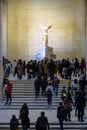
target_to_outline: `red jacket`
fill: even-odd
[[[7,89],[8,93],[11,93],[12,91],[12,83],[9,83]]]

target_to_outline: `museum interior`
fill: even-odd
[[[57,121],[54,116],[56,116],[57,98],[59,103],[59,96],[58,98],[53,95],[53,107],[52,105],[49,112],[47,107],[46,100],[41,97],[36,101],[33,96],[33,98],[32,99],[33,88],[31,88],[32,93],[28,92],[28,85],[33,87],[33,81],[35,80],[25,80],[26,78],[22,80],[18,80],[18,79],[13,77],[11,72],[11,74],[9,80],[11,81],[14,87],[13,94],[13,102],[11,106],[6,106],[2,105],[5,103],[5,98],[3,94],[3,79],[4,75],[3,66],[3,57],[9,60],[13,65],[14,61],[14,60],[18,60],[21,59],[26,61],[27,62],[31,60],[36,60],[40,61],[44,59],[44,58],[48,59],[52,59],[55,61],[57,61],[65,58],[66,59],[68,58],[71,62],[73,58],[77,58],[80,61],[83,57],[85,60],[85,69],[86,81],[87,79],[87,0],[0,0],[0,118],[0,129],[3,130],[9,130],[9,119],[11,118],[10,111],[12,115],[14,111],[16,113],[15,114],[18,118],[18,113],[22,104],[26,101],[27,104],[30,105],[30,117],[32,124],[32,130],[34,130],[34,123],[36,118],[39,114],[41,110],[45,111],[48,117],[48,119],[51,124],[52,125],[51,130],[55,130],[60,129],[59,125],[56,125]],[[87,105],[86,108],[86,115],[84,119],[86,121],[79,123],[78,124],[76,117],[73,117],[72,121],[66,124],[65,122],[64,126],[65,124],[65,129],[67,129],[71,130],[75,128],[77,130],[86,130],[87,128]],[[66,80],[64,79],[60,79],[60,86],[62,86],[62,84],[66,85]],[[22,89],[19,89],[21,85]],[[24,89],[25,85],[26,86],[25,91]],[[6,119],[5,118],[5,114],[6,116],[7,114]],[[37,103],[37,106],[34,104]],[[73,80],[75,77],[71,79]],[[23,93],[24,90],[25,93]],[[87,88],[86,91],[87,93]],[[21,130],[21,125],[20,128]]]

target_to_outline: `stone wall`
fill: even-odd
[[[2,65],[2,8],[1,4],[2,6],[1,2],[3,1],[0,1],[0,101],[2,98],[2,85],[3,77],[3,73],[2,73],[3,71],[2,68],[3,70]]]
[[[85,27],[86,25],[85,30],[86,35],[84,36],[86,36],[85,41],[86,44],[85,45],[86,59],[86,81],[87,79],[87,0],[85,0],[85,19],[86,17],[85,22]]]
[[[57,56],[59,59],[68,57],[72,60],[72,57],[76,57],[80,58],[85,55],[84,50],[84,15],[84,6],[83,1],[85,0],[7,0],[6,9],[6,16],[7,22],[6,20],[7,26],[7,57],[11,60],[20,58],[28,60],[29,59],[34,59],[34,55],[38,52],[38,48],[42,46],[43,44],[43,33],[39,25],[41,24],[45,26],[48,26],[52,24],[52,28],[49,31],[49,46],[50,46],[54,48],[54,52]]]

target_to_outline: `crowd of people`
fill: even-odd
[[[19,120],[21,120],[22,129],[24,130],[28,130],[29,127],[30,129],[30,122],[29,113],[29,109],[26,103],[24,103],[20,110],[19,117],[19,119],[16,118],[16,115],[12,115],[12,119],[10,121],[10,130],[19,130],[19,124],[20,126]]]
[[[25,130],[26,130],[30,129],[30,125],[29,110],[28,105],[25,103],[24,103],[21,108],[20,111],[19,115],[19,119],[17,119],[15,114],[11,116],[13,117],[10,119],[10,130],[20,130],[19,125],[21,124],[22,125],[22,129]],[[45,112],[43,111],[41,111],[41,116],[38,117],[35,123],[35,126],[36,130],[47,130],[48,129],[49,130],[49,124],[48,119],[45,115]],[[19,120],[21,120],[21,123],[19,123]]]
[[[47,98],[48,107],[50,107],[52,104],[52,99],[53,95],[58,96],[59,92],[58,90],[60,82],[58,75],[62,78],[67,79],[67,86],[63,86],[63,87],[61,91],[61,100],[57,109],[57,118],[59,119],[60,129],[63,130],[63,121],[71,121],[71,112],[73,108],[74,105],[75,109],[75,116],[77,116],[78,121],[84,122],[83,117],[85,113],[85,109],[86,101],[85,97],[86,95],[86,91],[85,93],[87,83],[86,78],[86,64],[84,59],[83,57],[79,63],[79,60],[77,58],[73,58],[71,62],[70,62],[69,58],[60,60],[53,61],[52,59],[50,60],[41,60],[43,61],[30,60],[27,64],[24,60],[23,62],[20,58],[18,61],[14,60],[14,63],[10,66],[10,70],[8,73],[8,69],[6,68],[6,69],[5,80],[3,85],[4,87],[7,99],[6,105],[8,102],[10,98],[10,100],[9,105],[12,101],[11,95],[12,89],[12,84],[7,79],[10,73],[12,73],[14,77],[15,76],[17,75],[18,79],[21,80],[23,76],[27,75],[27,79],[34,79],[34,84],[35,96],[36,100],[39,96],[46,96]],[[41,118],[40,116],[37,120],[36,129],[38,130],[42,129],[43,130],[49,129],[49,124],[47,118],[43,118],[45,114],[44,112],[41,112]],[[20,111],[20,117],[23,130],[28,130],[26,129],[30,128],[30,121],[29,117],[28,106],[27,109],[26,113],[23,118],[22,115],[23,117],[22,109]],[[46,122],[45,126],[41,125],[43,126],[39,125],[44,123],[41,122],[45,122],[46,120]],[[75,78],[73,82],[72,80],[72,74]],[[13,115],[12,118],[13,120],[14,118],[16,119],[15,115]],[[25,103],[22,108],[27,105]],[[79,81],[77,78],[75,77],[79,77]],[[18,121],[16,121],[18,125],[19,125]],[[5,67],[7,67],[7,65],[5,66]],[[40,123],[40,124],[38,123],[39,121]]]
[[[49,59],[51,60],[45,59],[40,61],[34,60],[30,60],[27,62],[24,60],[20,59],[18,60],[14,60],[14,62],[12,63],[8,60],[3,60],[3,64],[5,71],[5,77],[9,77],[10,72],[14,74],[12,75],[15,76],[17,75],[18,79],[23,79],[21,78],[27,74],[27,79],[35,78],[36,77],[40,74],[44,74],[48,77],[50,77],[50,79],[53,79],[54,75],[58,75],[56,74],[59,73],[61,77],[66,79],[71,78],[72,74],[75,76],[79,76],[80,73],[85,73],[86,67],[86,63],[84,58],[81,58],[81,60],[76,59],[78,58],[73,58],[71,62],[68,57],[67,59],[57,60],[53,61],[55,60]]]
[[[76,115],[79,122],[83,122],[84,120],[83,121],[83,117],[85,114],[85,99],[84,92],[81,91],[81,89],[79,89],[78,93],[75,98],[75,103],[73,100],[71,94],[69,90],[68,91],[65,98],[64,98],[60,101],[58,106],[57,109],[56,117],[54,118],[58,118],[60,127],[60,130],[64,130],[63,126],[63,122],[70,121],[70,123],[72,119],[71,112],[73,108],[74,105],[76,109],[75,110],[75,117]],[[10,130],[20,130],[19,127],[20,123],[21,125],[23,130],[27,130],[30,129],[31,124],[30,122],[29,113],[29,109],[27,104],[25,103],[24,103],[20,110],[19,115],[19,119],[17,119],[15,115],[12,115],[12,118],[10,120]],[[48,119],[45,115],[45,112],[43,111],[41,111],[41,114],[38,118],[37,116],[37,120],[35,122],[35,126],[34,126],[36,130],[50,130],[50,127]],[[19,120],[21,121],[19,124]],[[64,87],[63,89],[65,89]],[[50,84],[49,85],[50,87]]]

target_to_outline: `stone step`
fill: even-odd
[[[13,98],[18,98],[18,97],[29,97],[29,96],[34,96],[35,97],[35,94],[34,93],[23,93],[22,91],[21,93],[12,93],[12,96]],[[6,97],[4,93],[3,98],[5,98]],[[60,95],[57,96],[58,98],[60,98]],[[55,96],[56,97],[56,96]]]
[[[9,81],[14,85],[19,85],[17,84],[24,85],[29,85],[30,84],[31,85],[35,83],[33,82],[13,82]],[[62,82],[62,81],[58,84],[61,85],[67,84],[67,82]]]
[[[31,95],[35,95],[35,91],[34,90],[30,91],[24,90],[26,91],[19,91],[15,90],[17,91],[12,91],[12,95],[17,94],[21,95],[22,94],[26,94],[27,96],[27,94]],[[60,93],[59,91],[58,96],[61,96],[61,92]],[[41,95],[41,92],[40,93]],[[54,93],[53,92],[53,94],[54,94]]]
[[[40,101],[39,100],[37,101],[38,100],[34,101],[36,100],[32,101],[34,100],[30,101],[19,100],[21,101],[15,100],[17,101],[12,101],[12,103],[10,106],[9,104],[5,105],[6,101],[2,101],[0,104],[0,109],[20,109],[23,104],[23,103],[27,103],[27,104],[30,110],[31,109],[43,109],[41,108],[45,109],[49,109],[47,108],[52,109],[57,109],[58,105],[60,101],[53,101],[51,106],[49,108],[48,105],[47,101],[42,101],[44,100]],[[73,111],[75,109],[73,105]],[[85,107],[85,110],[87,110],[87,107]]]
[[[35,79],[27,80],[28,79],[24,80],[15,80],[17,79],[13,80],[9,79],[11,81],[9,82],[16,83],[14,82],[18,83],[21,82],[25,83],[23,82],[27,83],[34,82]],[[61,84],[61,82],[64,83],[62,82],[66,83],[67,81],[67,79],[59,79]],[[49,78],[48,81],[49,82],[50,82]],[[73,79],[72,80],[73,82]]]
[[[46,111],[45,110],[51,111],[51,110],[56,112],[56,111],[58,104],[61,100],[61,93],[60,93],[63,86],[67,87],[67,85],[65,84],[67,84],[66,80],[61,80],[60,83],[59,88],[59,92],[57,97],[54,95],[53,94],[52,100],[52,104],[49,108],[47,102],[47,98],[45,97],[41,97],[41,96],[36,99],[35,100],[34,87],[34,80],[15,80],[17,81],[12,81],[13,85],[12,98],[12,103],[9,107],[9,105],[5,105],[6,100],[5,95],[4,93],[4,97],[3,99],[0,103],[0,110],[5,111],[3,110],[7,111],[5,110],[11,111],[11,110],[13,111],[18,110],[18,111],[20,110],[22,105],[26,102],[28,106],[30,111],[42,110]],[[79,130],[87,130],[87,124],[86,120],[85,122],[80,122],[76,121],[76,123],[74,120],[70,122],[64,122],[64,130],[74,130],[72,129]],[[60,128],[59,123],[55,123],[55,119],[53,117],[53,119],[51,118],[53,121],[54,122],[50,122],[50,130],[60,130]],[[9,123],[8,121],[5,123],[0,123],[0,130],[9,130]],[[31,122],[31,128],[29,129],[34,130],[35,130],[35,126],[34,122]],[[71,113],[73,117],[74,116],[75,110],[74,106],[72,111]],[[21,130],[22,130],[21,125],[20,126],[19,125],[20,129]],[[85,108],[86,110],[86,114],[87,112],[87,107]],[[50,115],[49,118],[50,119]],[[40,93],[41,95],[41,92]],[[51,114],[52,116],[52,113]]]
[[[51,110],[56,110],[58,105],[52,104],[49,108],[47,104],[43,105],[38,105],[32,104],[28,104],[29,109],[32,110],[41,110],[41,109],[45,110],[49,109],[49,110],[53,109]],[[12,103],[11,105],[7,104],[9,105],[5,105],[5,103],[2,103],[1,107],[0,105],[0,110],[8,110],[6,109],[11,110],[12,110],[16,109],[14,110],[18,109],[19,110],[23,104],[24,102],[20,104],[14,104]],[[87,108],[84,109],[87,110]],[[73,109],[74,111],[74,108]]]
[[[27,105],[31,108],[35,108],[33,109],[37,108],[35,109],[40,108],[44,108],[44,109],[48,107],[47,100],[46,98],[40,98],[36,99],[33,97],[34,98],[30,98],[26,97],[28,98],[12,98],[12,102],[11,106],[5,105],[6,101],[6,99],[3,99],[0,104],[0,108],[3,108],[4,110],[4,107],[7,108],[5,107],[9,108],[13,108],[11,109],[16,108],[20,108],[21,105],[22,107],[23,103],[27,103]],[[56,101],[53,97],[52,104],[52,108],[57,108],[58,104],[60,100],[57,99]],[[19,107],[18,107],[18,106],[19,106]]]
[[[33,84],[23,85],[24,84],[20,85],[22,84],[16,84],[18,85],[13,85],[13,88],[20,88],[18,89],[23,88],[29,88],[27,89],[31,88],[34,88],[34,85]],[[65,84],[61,85],[60,84],[58,88],[60,89],[64,87],[67,88],[67,85]]]
[[[25,97],[13,98],[12,97],[12,102],[19,102],[23,101],[30,102],[35,102],[33,101],[38,102],[43,102],[41,101],[46,102],[47,102],[47,98],[45,97],[38,97],[36,100],[35,96],[31,96],[27,97],[23,98]],[[60,98],[59,98],[55,96],[55,98],[53,95],[52,100],[53,102],[57,102],[60,101]],[[6,101],[6,97],[5,99],[4,97],[2,101]]]
[[[12,97],[23,96],[34,96],[35,95],[35,91],[32,89],[33,90],[29,90],[25,89],[24,91],[22,90],[16,90],[14,91],[13,89],[12,93]],[[61,90],[59,91],[58,89],[58,96],[56,97],[61,97]],[[3,97],[7,97],[5,95],[5,92],[3,92]],[[40,91],[40,96],[41,94],[41,89]],[[54,96],[55,96],[54,92],[53,95]]]
[[[17,88],[13,88],[12,93],[17,92],[21,93],[19,92],[25,92],[26,94],[26,92],[30,93],[33,92],[34,93],[35,92],[34,88],[28,88],[24,87],[26,88],[19,88],[21,89]],[[59,95],[61,92],[62,88],[59,88],[58,91]],[[40,88],[40,93],[42,91]]]
[[[14,85],[34,85],[34,82],[22,82],[24,81],[20,82],[15,82],[17,81],[13,82],[9,81]],[[59,84],[60,86],[63,85],[67,85],[67,82],[62,82],[62,80]]]
[[[4,93],[4,98],[2,102],[1,101],[2,106],[0,107],[1,109],[5,107],[6,110],[6,108],[8,109],[12,109],[16,108],[14,109],[19,109],[25,101],[28,105],[30,109],[43,109],[41,108],[46,109],[48,109],[47,98],[48,97],[41,97],[40,95],[36,101],[35,97],[34,84],[33,86],[34,80],[14,80],[12,81],[13,85],[12,98],[12,102],[11,106],[7,105],[8,106],[4,106],[6,98],[5,99],[5,95]],[[61,90],[62,88],[60,85],[58,90],[58,94],[57,98],[53,93],[52,101],[52,104],[51,109],[56,109],[58,105],[59,101],[60,103],[61,97]],[[66,84],[66,80],[61,80],[60,81],[61,85],[63,84],[64,85]],[[63,83],[61,82],[63,81]],[[41,92],[40,93],[41,95]]]
[[[15,95],[19,93],[19,95],[24,94],[22,95],[26,94],[24,95],[28,94],[31,95],[35,95],[35,90],[34,89],[30,90],[24,89],[25,90],[21,89],[20,90],[18,89],[14,90],[12,90],[12,95]],[[58,96],[61,96],[61,90],[58,90]],[[43,90],[40,90],[40,94],[41,96],[41,91]],[[53,91],[53,95],[56,95],[54,93]],[[2,93],[5,95],[5,92]]]
[[[83,122],[81,123],[82,122],[78,123],[80,122],[76,123],[75,123],[69,122],[71,123],[64,123],[64,130],[74,130],[72,129],[79,130],[86,130],[87,128],[87,124]],[[49,123],[50,129],[51,130],[60,130],[59,122],[58,124],[56,123]],[[9,123],[0,123],[0,130],[9,130]],[[30,129],[35,130],[35,124],[33,123],[30,124]],[[20,130],[22,130],[21,125],[21,123],[19,126]]]
[[[19,87],[19,84],[18,86],[14,86],[12,90],[27,90],[25,89],[30,90],[34,90],[34,86],[23,86]],[[58,89],[60,91],[61,91],[63,87],[59,86]],[[68,88],[67,86],[66,89]],[[41,87],[40,88],[41,90]]]

